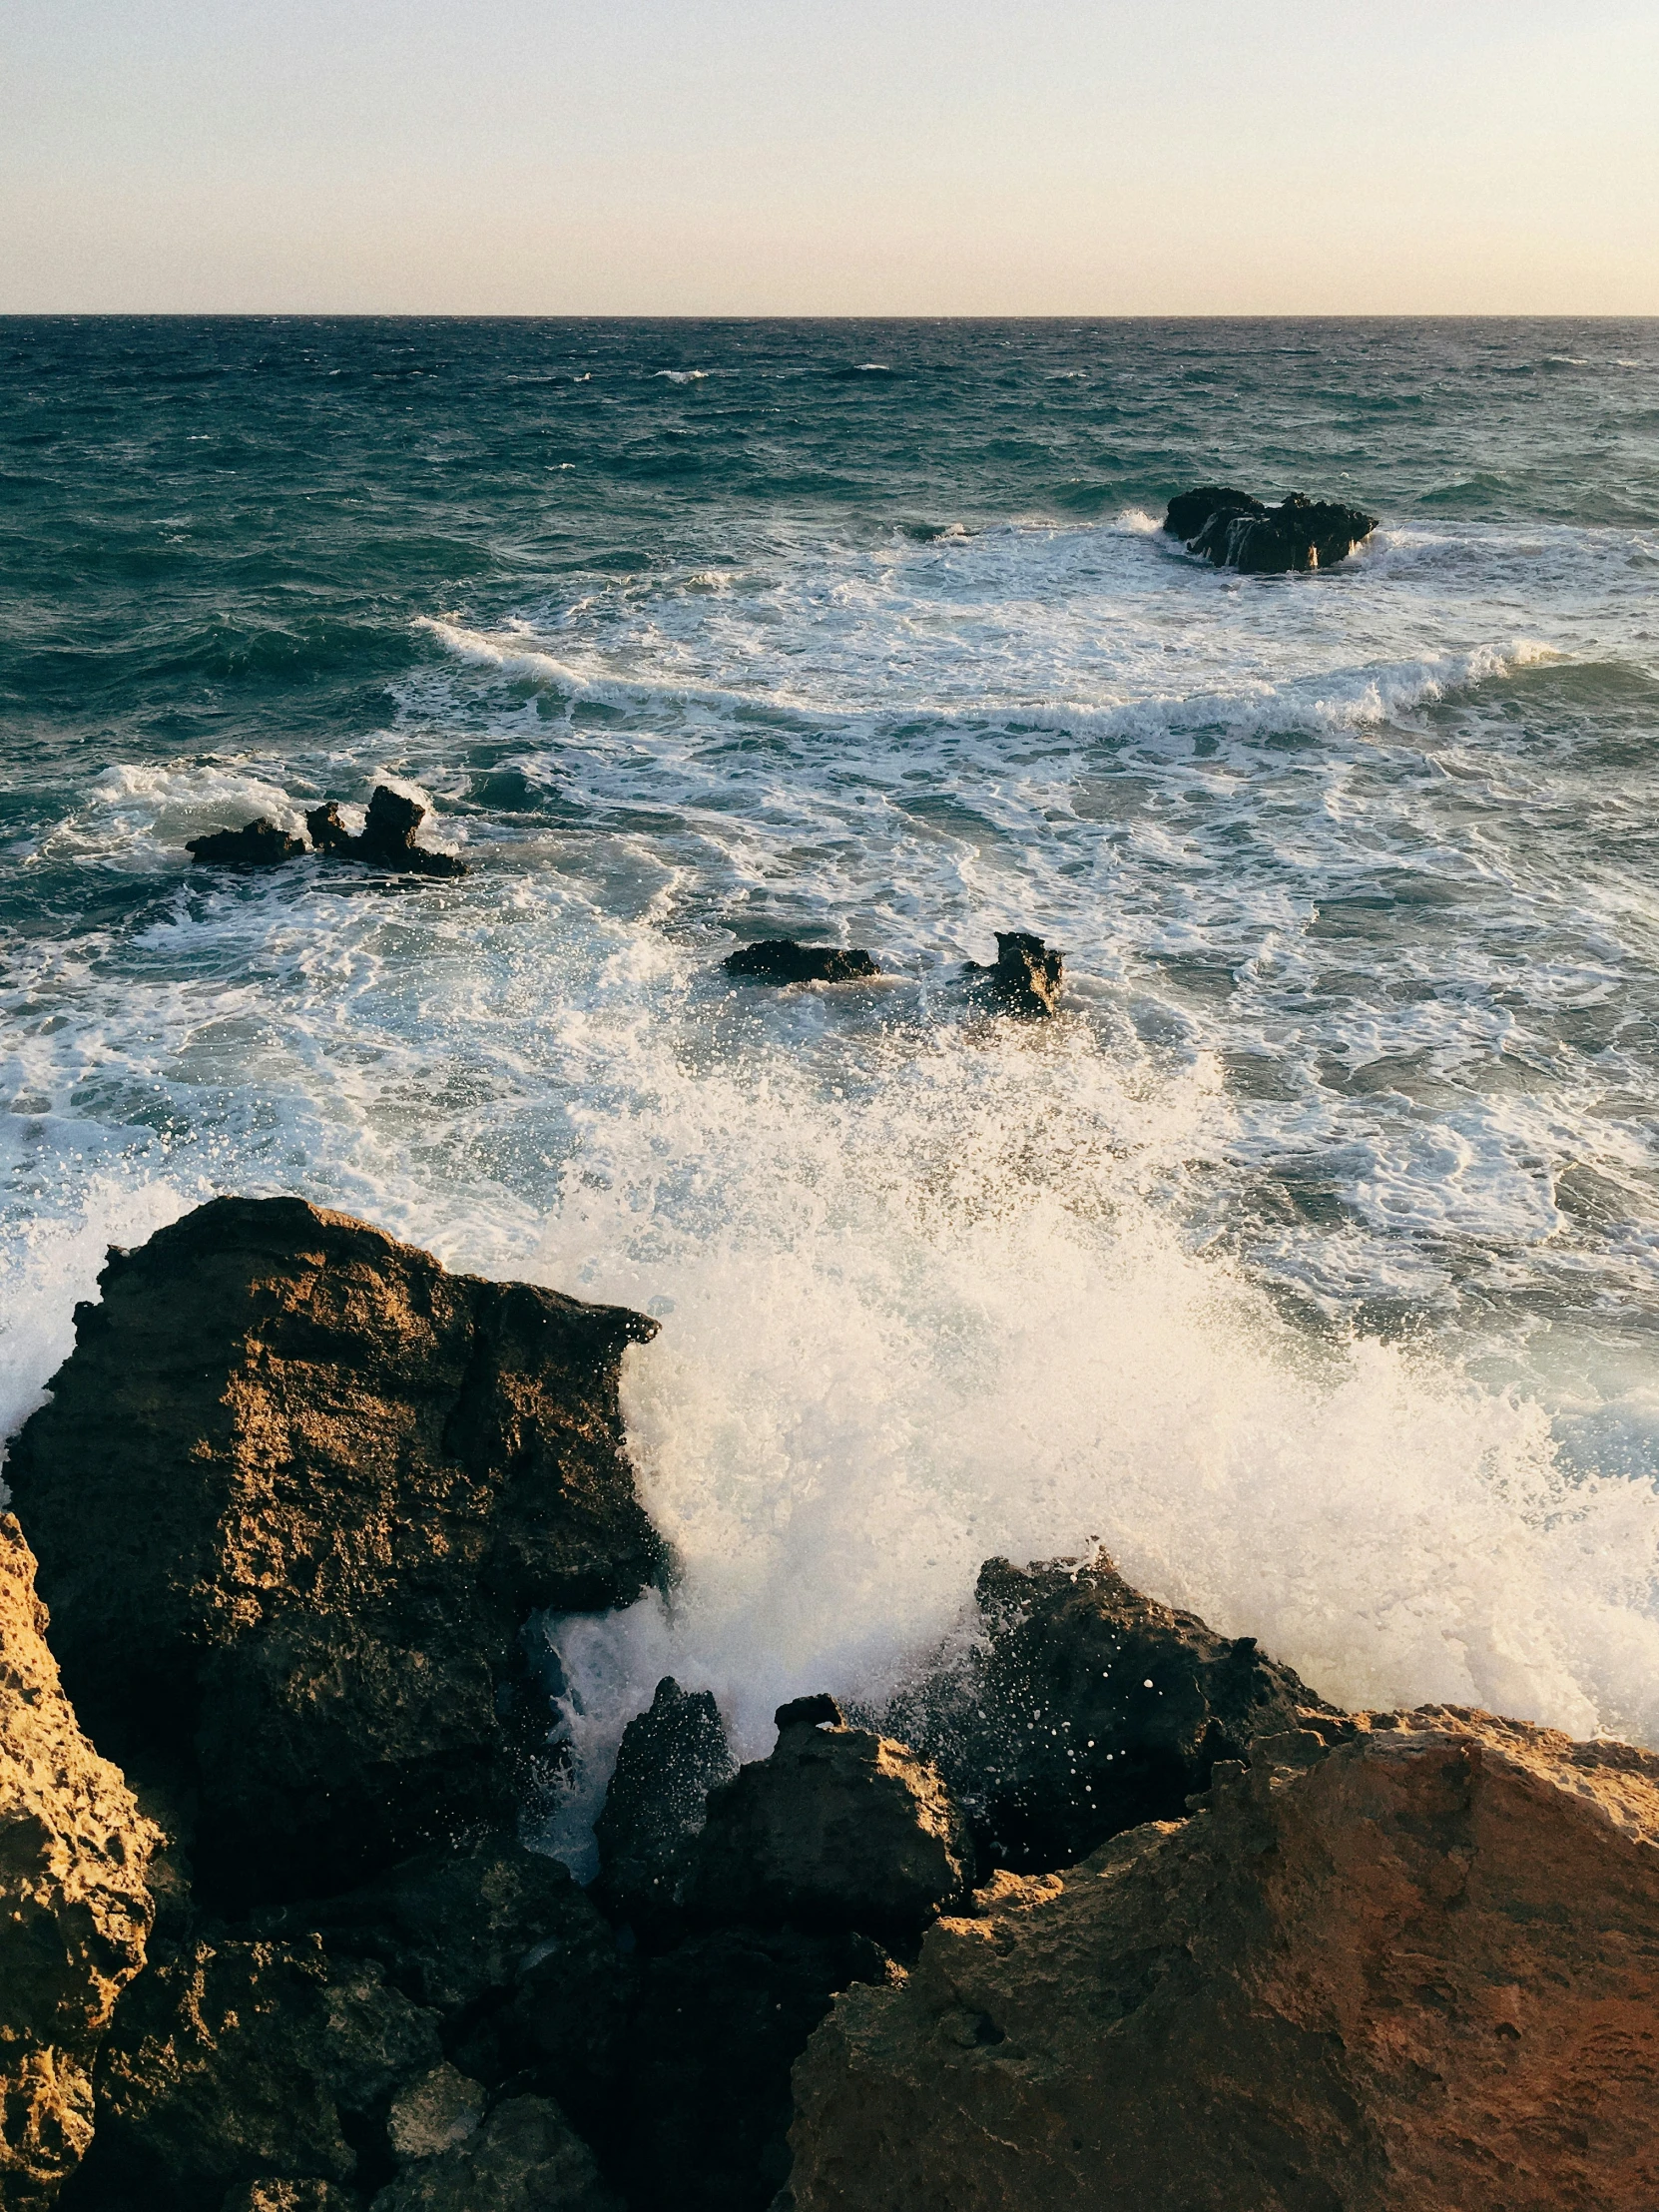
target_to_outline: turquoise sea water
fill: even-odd
[[[645,1485],[686,1566],[676,1597],[562,1635],[589,1767],[663,1668],[719,1689],[742,1733],[797,1690],[880,1688],[958,1609],[981,1557],[1110,1542],[1132,1575],[1277,1649],[1340,1698],[1460,1700],[1659,1742],[1659,325],[1649,322],[726,323],[79,318],[0,321],[0,1421],[35,1403],[102,1256],[217,1190],[293,1190],[370,1218],[464,1266],[632,1301],[666,1320],[626,1385]],[[188,834],[367,792],[386,773],[425,794],[472,874],[408,889],[313,864],[243,880],[184,865]],[[1199,566],[1154,527],[1172,491],[1212,479],[1353,499],[1382,518],[1370,548],[1322,576],[1246,581]],[[958,977],[1007,926],[1034,927],[1068,952],[1067,1016],[1035,1033],[979,1019]],[[727,986],[718,961],[739,940],[783,931],[871,948],[887,981],[780,996]]]

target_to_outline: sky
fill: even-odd
[[[150,311],[746,314],[1659,313],[1659,0],[0,0],[0,311]]]

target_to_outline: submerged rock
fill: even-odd
[[[1027,1018],[1043,1018],[1057,1014],[1063,971],[1063,954],[1030,932],[996,932],[998,958],[989,966],[968,963],[967,974],[980,980],[1001,1011]]]
[[[84,2154],[93,2133],[93,2058],[121,1991],[143,1967],[154,1909],[145,1877],[159,1838],[115,1767],[99,1756],[80,1730],[45,1639],[47,1615],[34,1590],[34,1563],[15,1516],[0,1514],[0,2200],[9,2210],[48,2204]]]
[[[727,972],[735,976],[780,985],[806,981],[838,982],[875,976],[881,972],[870,954],[864,950],[807,946],[787,937],[759,941],[730,954],[722,964]]]
[[[965,1824],[937,1772],[902,1744],[845,1724],[832,1698],[799,1700],[778,1710],[779,1741],[770,1758],[747,1766],[709,1796],[706,1823],[695,1847],[687,1894],[692,1911],[703,1922],[778,1924],[860,1932],[890,1942],[910,1942],[940,1909],[961,1895],[972,1875],[972,1848]]]
[[[1018,1869],[1052,1869],[1073,1864],[1113,1835],[1147,1821],[1181,1818],[1189,1795],[1207,1788],[1216,1760],[1245,1760],[1253,1736],[1301,1726],[1308,1713],[1334,1713],[1291,1669],[1262,1655],[1253,1639],[1221,1637],[1196,1616],[1162,1605],[1130,1587],[1103,1551],[1090,1562],[1059,1560],[1019,1567],[994,1558],[980,1572],[976,1593],[982,1633],[962,1664],[944,1668],[895,1700],[885,1718],[933,1758],[971,1814],[985,1861]]]
[[[306,813],[306,830],[316,850],[324,856],[356,860],[380,867],[435,876],[455,877],[467,873],[466,863],[454,855],[417,846],[413,840],[427,811],[417,803],[383,785],[373,789],[361,835],[352,835],[341,821],[336,804],[331,802]]]
[[[1256,574],[1299,572],[1329,567],[1344,559],[1376,529],[1377,518],[1346,504],[1309,500],[1303,493],[1292,493],[1275,509],[1248,494],[1229,487],[1204,487],[1173,498],[1163,528],[1213,563]]]
[[[1187,1821],[1138,1827],[1059,1877],[998,1877],[969,1916],[938,1923],[906,1984],[841,1994],[795,2071],[794,2212],[960,2212],[963,2206],[1150,2212],[1421,2212],[1422,2207],[1501,2204],[1510,2212],[1659,2203],[1659,2132],[1653,2120],[1659,1870],[1659,1758],[1443,1707],[1257,1741],[1252,1768],[1221,1767],[1208,1809]]]
[[[627,1725],[595,1833],[602,1869],[596,1891],[610,1911],[649,1936],[675,1926],[691,1852],[704,1825],[709,1792],[732,1777],[735,1766],[716,1701],[709,1692],[687,1693],[672,1676],[658,1683],[652,1705]]]
[[[224,830],[187,840],[186,848],[197,863],[246,868],[270,868],[302,855],[306,848],[304,840],[283,830],[273,820],[261,816],[240,830]]]
[[[534,1286],[462,1277],[366,1225],[293,1199],[221,1198],[105,1266],[101,1304],[76,1308],[77,1346],[13,1447],[7,1471],[53,1613],[52,1644],[84,1723],[100,1748],[195,1812],[192,1848],[198,1893],[220,1909],[336,1892],[422,1847],[510,1821],[517,1805],[518,1762],[546,1738],[545,1704],[526,1675],[517,1637],[532,1608],[599,1609],[629,1602],[662,1568],[663,1550],[636,1497],[616,1393],[623,1349],[654,1337],[657,1323],[622,1309],[588,1306]]]

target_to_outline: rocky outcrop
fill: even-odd
[[[186,848],[197,863],[242,868],[269,868],[304,854],[305,841],[283,830],[272,819],[261,816],[240,830],[224,830],[187,840]]]
[[[341,1890],[414,1850],[512,1820],[523,1765],[546,1738],[546,1702],[526,1677],[518,1631],[532,1608],[586,1609],[629,1602],[662,1567],[662,1550],[635,1496],[616,1397],[622,1351],[655,1335],[657,1324],[621,1309],[587,1306],[534,1286],[461,1277],[366,1225],[292,1199],[225,1199],[201,1208],[131,1253],[113,1252],[100,1280],[102,1304],[76,1309],[77,1346],[13,1447],[7,1471],[53,1613],[52,1643],[84,1726],[139,1782],[165,1791],[191,1844],[198,1898],[218,1910]]]
[[[1059,1560],[1017,1567],[1002,1559],[986,1562],[976,1588],[979,1636],[966,1658],[923,1679],[890,1705],[884,1723],[928,1753],[972,1819],[982,1862],[1026,1871],[1070,1866],[1113,1835],[1147,1821],[1181,1818],[1189,1796],[1208,1787],[1216,1760],[1244,1760],[1255,1735],[1299,1727],[1307,1714],[1333,1711],[1288,1668],[1262,1655],[1253,1638],[1222,1638],[1196,1616],[1164,1606],[1131,1588],[1103,1551],[1091,1561]]]
[[[1346,504],[1309,500],[1303,493],[1292,493],[1276,508],[1232,487],[1203,487],[1172,499],[1163,528],[1210,562],[1254,574],[1299,572],[1334,566],[1367,539],[1377,526],[1377,518]]]
[[[417,803],[383,785],[372,791],[361,835],[349,833],[334,802],[306,812],[306,829],[315,850],[326,857],[359,861],[383,869],[449,877],[465,875],[467,865],[455,855],[418,846],[414,839],[427,811]]]
[[[1136,1828],[1061,1877],[998,1877],[969,1916],[940,1922],[905,1986],[844,1993],[796,2068],[795,2212],[1282,2212],[1289,2207],[1394,2212],[1478,2204],[1535,2212],[1659,2203],[1659,1758],[1469,1713],[1431,1708],[1258,1740],[1253,1767],[1220,1766],[1207,1806],[1187,1821]]]
[[[704,1827],[708,1794],[735,1772],[724,1726],[712,1694],[685,1692],[672,1676],[658,1683],[651,1708],[627,1724],[595,1833],[602,1868],[595,1891],[610,1912],[648,1937],[660,1937],[679,1923],[683,1886],[696,1840]]]
[[[733,952],[722,962],[726,972],[741,978],[778,985],[815,981],[833,983],[875,976],[881,972],[867,950],[808,946],[788,938],[762,940]]]
[[[709,1795],[706,1824],[696,1843],[686,1897],[695,1917],[714,1924],[757,1923],[856,1932],[893,1943],[911,1942],[940,1909],[961,1896],[972,1875],[972,1848],[965,1824],[937,1772],[900,1743],[846,1724],[832,1698],[820,1695],[778,1709],[778,1744],[769,1759],[751,1764]]]
[[[555,2102],[523,2094],[502,2101],[482,2127],[439,2157],[424,2161],[380,2191],[372,2200],[372,2212],[619,2212],[617,2201],[600,2183],[594,2156],[572,2129]]]
[[[47,1615],[34,1590],[34,1563],[14,1515],[0,1515],[0,2202],[11,2211],[48,2203],[85,2152],[93,2131],[92,2061],[121,1991],[143,1966],[153,1913],[146,1875],[159,1838],[116,1769],[97,1754],[78,1727],[45,1639]]]
[[[998,958],[991,965],[967,964],[967,972],[996,1005],[997,1011],[1025,1018],[1049,1018],[1058,1012],[1064,955],[1030,932],[996,932]]]

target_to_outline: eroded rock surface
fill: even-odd
[[[790,938],[762,940],[731,953],[722,964],[727,972],[735,976],[780,985],[807,981],[835,982],[860,979],[881,973],[868,951],[804,945]]]
[[[709,1796],[706,1824],[696,1844],[686,1897],[695,1917],[713,1923],[789,1924],[808,1929],[855,1930],[890,1943],[912,1940],[940,1909],[961,1895],[972,1876],[972,1846],[965,1825],[937,1771],[898,1742],[846,1725],[832,1699],[820,1696],[778,1709],[779,1741],[770,1759],[750,1764]]]
[[[615,2198],[601,2185],[593,2156],[552,2100],[526,2095],[504,2100],[475,2133],[442,2155],[419,2162],[372,2198],[373,2212],[620,2212]]]
[[[450,877],[467,874],[467,864],[456,855],[419,846],[414,839],[427,811],[416,802],[384,786],[376,786],[371,795],[361,835],[353,835],[346,828],[333,801],[307,812],[306,829],[315,849],[326,857],[353,860],[400,872]]]
[[[143,1965],[154,1912],[146,1874],[159,1838],[116,1768],[96,1753],[78,1726],[45,1638],[47,1614],[34,1589],[34,1562],[15,1516],[0,1513],[0,2202],[9,2209],[48,2204],[92,2140],[92,2061],[121,1991]]]
[[[1433,1708],[1258,1740],[1252,1768],[1220,1767],[1209,1807],[1192,1819],[1134,1829],[1061,1876],[1001,1877],[980,1897],[978,1915],[939,1922],[906,1985],[842,1994],[796,2068],[795,2212],[1396,2212],[1479,2204],[1520,2212],[1659,2203],[1659,1759],[1618,1745],[1589,1744],[1475,1713]]]
[[[1165,532],[1183,539],[1191,550],[1214,563],[1257,574],[1287,573],[1327,568],[1343,560],[1377,528],[1377,518],[1344,503],[1311,500],[1302,493],[1291,493],[1276,509],[1235,488],[1214,486],[1196,489],[1172,499],[1164,524]]]
[[[602,1864],[597,1893],[609,1910],[648,1936],[659,1936],[677,1925],[683,1884],[696,1841],[704,1825],[709,1791],[731,1778],[735,1768],[718,1707],[710,1692],[686,1693],[672,1676],[657,1685],[652,1705],[627,1725],[595,1834]]]
[[[1262,1655],[1253,1638],[1223,1638],[1196,1616],[1162,1605],[1131,1588],[1103,1551],[1091,1561],[1047,1561],[1020,1568],[998,1558],[983,1567],[975,1591],[984,1633],[965,1663],[941,1671],[894,1702],[884,1723],[927,1752],[971,1815],[983,1862],[1026,1871],[1072,1865],[1114,1834],[1147,1821],[1182,1817],[1188,1796],[1207,1787],[1215,1761],[1245,1759],[1254,1735],[1298,1727],[1304,1713],[1333,1711],[1291,1669]]]
[[[968,971],[1001,1011],[1028,1019],[1052,1017],[1059,1011],[1059,995],[1063,977],[1063,954],[1031,932],[996,932],[998,955],[996,962],[989,965],[968,964]]]
[[[616,1396],[622,1351],[657,1334],[654,1321],[533,1287],[461,1276],[360,1222],[293,1200],[221,1198],[127,1253],[111,1252],[97,1305],[77,1308],[77,1347],[14,1445],[6,1471],[53,1610],[52,1643],[82,1721],[101,1750],[185,1809],[199,1898],[219,1909],[340,1890],[420,1847],[512,1821],[519,1764],[546,1736],[546,1701],[526,1680],[517,1636],[532,1608],[595,1609],[628,1602],[661,1569],[662,1549],[635,1495]]]

